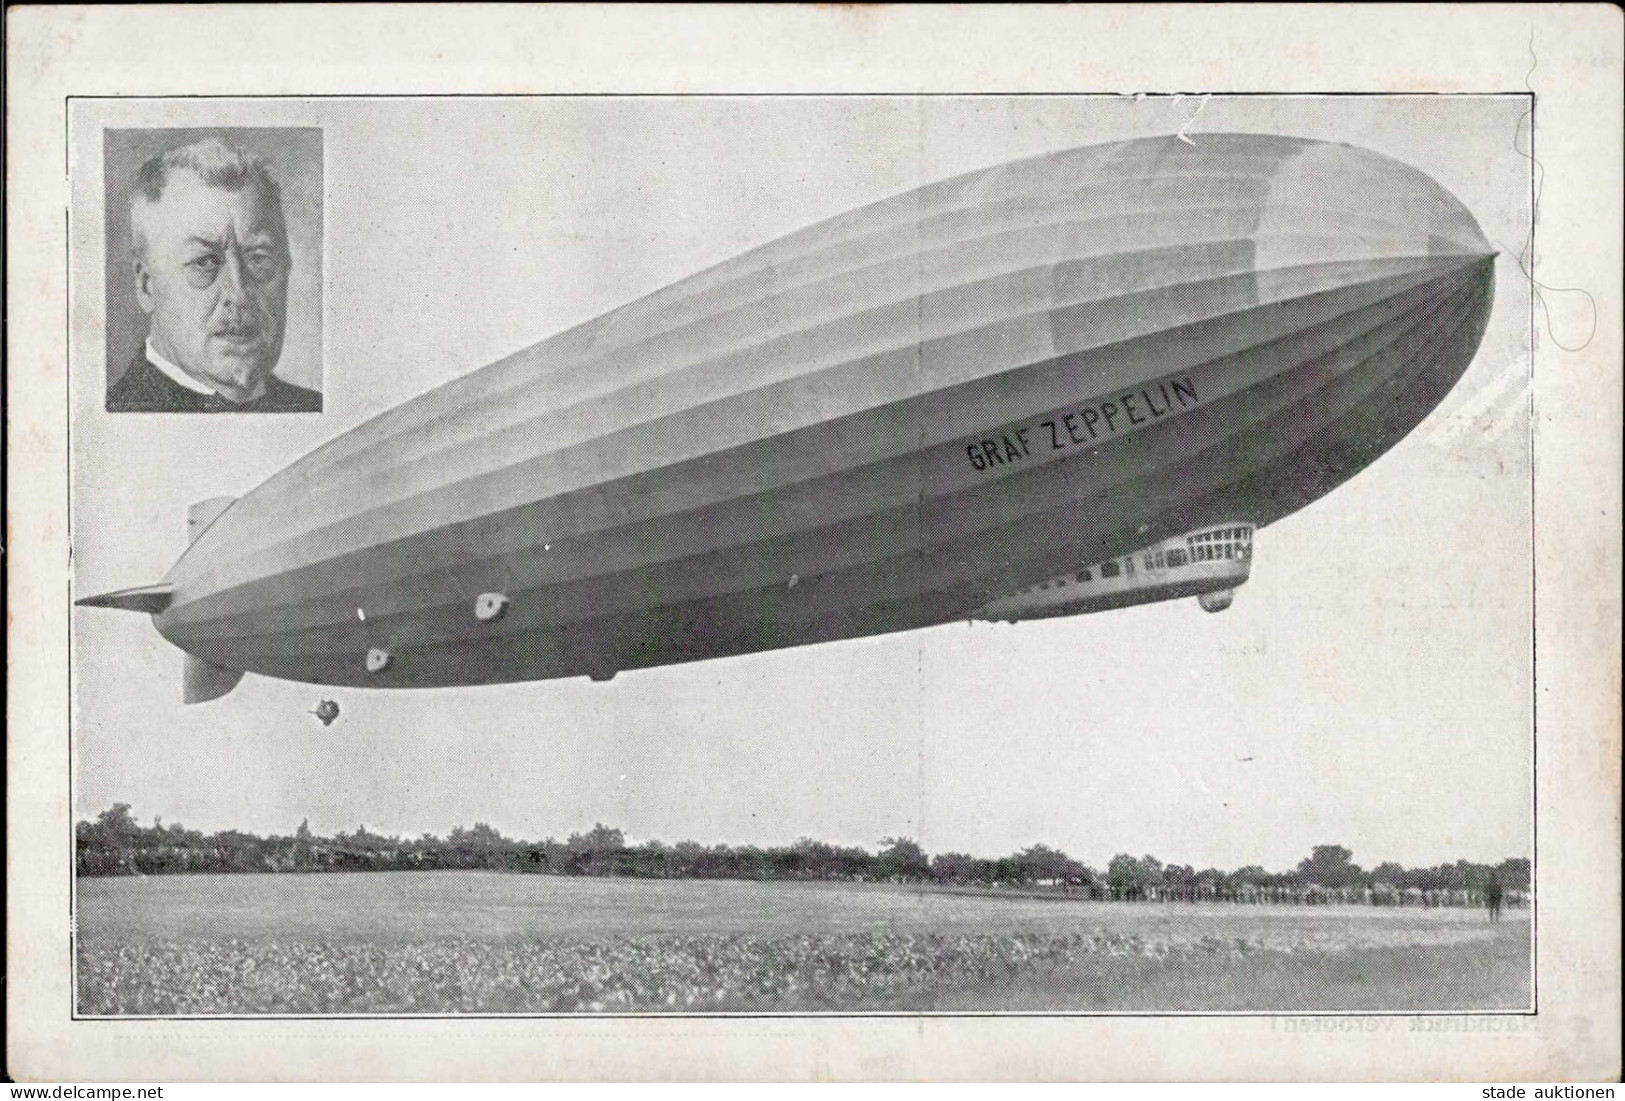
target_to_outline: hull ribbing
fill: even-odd
[[[175,598],[157,625],[175,643],[219,665],[314,682],[406,686],[482,683],[612,671],[919,627],[961,618],[997,595],[1184,530],[1230,518],[1263,526],[1325,493],[1389,448],[1434,407],[1470,362],[1487,320],[1494,280],[1491,253],[1470,216],[1431,180],[1400,164],[1354,148],[1273,137],[1216,134],[1191,147],[1170,138],[1060,153],[950,180],[794,234],[409,402],[319,449],[226,510],[168,576]],[[471,610],[482,591],[510,598],[501,619],[480,621]],[[369,674],[364,655],[381,648],[393,659]]]

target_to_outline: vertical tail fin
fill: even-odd
[[[203,703],[216,700],[237,687],[237,682],[242,679],[242,669],[232,669],[198,658],[197,654],[187,654],[187,663],[180,679],[180,697],[186,703]],[[211,497],[187,507],[187,546],[191,546],[219,517],[237,502],[236,497]]]
[[[183,675],[183,702],[187,704],[201,703],[224,696],[234,689],[244,675],[242,671],[216,665],[188,652],[185,659]],[[235,497],[221,496],[198,501],[189,507],[187,515],[188,545],[192,543],[236,501]]]
[[[227,495],[198,501],[190,506],[187,517],[188,535],[188,546],[192,543],[223,513],[238,499]]]
[[[243,678],[245,672],[212,664],[188,652],[185,657],[183,676],[183,703],[191,704],[209,701],[228,694]]]
[[[183,670],[183,702],[190,704],[216,699],[230,692],[242,679],[244,671],[223,667],[187,652]],[[169,608],[175,597],[173,585],[168,581],[80,598],[74,602],[81,606],[106,607],[137,611],[159,616]],[[188,544],[193,542],[235,502],[235,497],[216,497],[197,502],[187,510]]]

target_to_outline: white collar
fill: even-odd
[[[145,356],[153,366],[177,384],[195,393],[213,396],[218,393],[215,389],[199,381],[156,351],[152,338],[149,334],[145,347]],[[248,400],[256,400],[264,394],[264,382],[262,379]],[[225,400],[231,400],[220,395]]]

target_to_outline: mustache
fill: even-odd
[[[247,313],[233,313],[217,320],[210,325],[208,331],[211,336],[230,337],[250,337],[259,335],[267,329],[266,319]]]

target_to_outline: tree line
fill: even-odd
[[[1007,856],[987,859],[950,851],[930,856],[909,838],[885,838],[875,852],[803,838],[790,846],[705,846],[695,842],[628,844],[621,830],[597,824],[588,832],[535,842],[507,838],[486,823],[454,828],[445,839],[428,833],[412,839],[370,833],[363,825],[354,832],[317,837],[304,821],[292,835],[262,837],[230,829],[207,835],[178,824],[141,826],[122,803],[76,826],[76,870],[85,876],[213,872],[294,872],[445,869],[513,871],[556,875],[928,883],[969,888],[1039,888],[1099,899],[1168,901],[1317,902],[1441,905],[1477,905],[1493,882],[1513,906],[1527,898],[1531,866],[1526,858],[1509,858],[1494,866],[1465,861],[1411,869],[1389,861],[1367,870],[1352,862],[1352,851],[1338,845],[1319,845],[1294,869],[1274,873],[1254,864],[1230,871],[1161,862],[1154,856],[1115,855],[1102,872],[1041,843]]]

